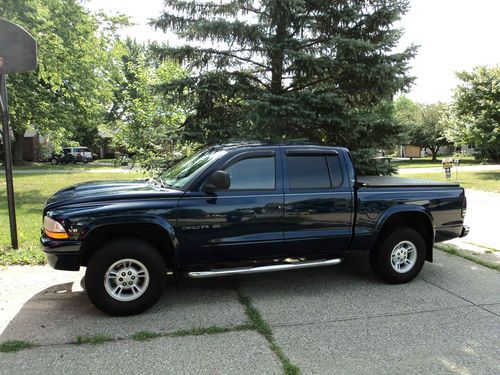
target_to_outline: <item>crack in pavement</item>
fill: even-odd
[[[483,307],[484,304],[477,304],[458,294],[447,289],[428,280],[427,280],[420,276],[418,276],[418,278],[425,282],[438,288],[450,294],[467,302],[475,306],[480,308],[485,311],[496,316],[500,317],[500,315],[488,310]]]

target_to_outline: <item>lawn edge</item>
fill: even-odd
[[[461,249],[457,246],[452,244],[435,244],[434,247],[436,249],[448,253],[448,254],[458,256],[465,259],[473,262],[480,265],[496,271],[500,271],[500,265],[496,264],[484,259],[469,253]]]

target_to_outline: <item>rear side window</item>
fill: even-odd
[[[230,175],[231,181],[229,190],[275,190],[275,156],[267,156],[265,157],[254,157],[240,160],[229,166],[226,170]]]
[[[288,176],[290,189],[325,189],[331,187],[328,167],[325,155],[303,155],[298,156],[287,156],[288,172]]]
[[[340,160],[338,155],[329,155],[327,156],[331,179],[332,183],[332,187],[338,187],[342,184],[343,180],[343,176],[342,171]]]

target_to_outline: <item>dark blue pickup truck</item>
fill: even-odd
[[[108,314],[123,315],[139,313],[152,306],[161,296],[167,271],[171,271],[177,277],[181,275],[198,278],[331,265],[339,263],[343,254],[351,250],[366,250],[370,252],[370,263],[375,273],[389,283],[404,283],[413,279],[421,270],[425,261],[433,261],[433,243],[467,235],[468,229],[463,225],[466,208],[464,189],[455,184],[390,177],[356,177],[349,151],[345,148],[314,145],[247,143],[237,143],[206,148],[165,171],[160,178],[136,181],[90,182],[65,188],[49,198],[43,212],[42,244],[50,265],[56,269],[77,270],[82,266],[86,267],[85,287],[90,300],[99,308]]]

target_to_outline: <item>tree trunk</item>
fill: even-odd
[[[439,150],[440,146],[435,146],[437,147],[429,147],[430,150],[432,154],[432,161],[436,161],[437,159],[437,154]]]
[[[14,132],[14,136],[15,140],[13,148],[13,162],[16,163],[22,163],[23,161],[24,138],[24,131],[20,132],[22,133],[18,133]]]
[[[284,55],[284,49],[285,47],[283,43],[286,38],[287,34],[288,17],[286,8],[280,2],[276,2],[274,12],[274,18],[272,23],[277,26],[270,55],[271,61],[271,93],[274,95],[282,95],[283,91],[283,77]],[[275,134],[282,136],[286,134],[286,120],[280,117],[274,120]]]

